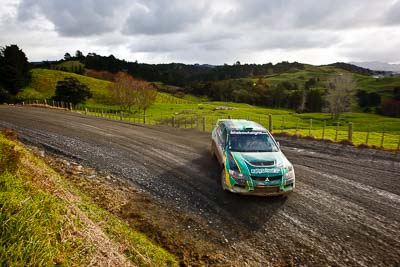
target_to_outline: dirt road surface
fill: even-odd
[[[246,197],[222,192],[219,182],[219,168],[210,156],[210,134],[193,130],[177,129],[160,126],[146,126],[134,125],[62,111],[12,106],[0,106],[0,128],[9,127],[17,130],[22,141],[57,153],[104,172],[123,178],[143,192],[150,195],[156,203],[170,212],[171,219],[183,214],[192,219],[180,221],[187,236],[196,236],[195,240],[209,245],[210,251],[203,250],[201,264],[264,266],[289,265],[324,266],[400,266],[400,165],[399,154],[356,148],[334,144],[287,138],[278,138],[285,154],[294,165],[297,179],[296,190],[287,197],[262,198],[258,197]],[[216,262],[214,247],[218,248],[219,257]]]

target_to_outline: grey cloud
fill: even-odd
[[[17,18],[21,21],[31,20],[38,16],[43,16],[53,23],[57,32],[63,36],[78,36],[95,35],[116,30],[119,26],[119,17],[130,0],[115,0],[111,1],[101,0],[60,1],[54,0],[22,0],[19,5]]]
[[[136,4],[129,16],[124,27],[123,33],[128,34],[148,34],[146,35],[172,33],[181,31],[188,27],[189,25],[201,22],[202,18],[207,15],[208,8],[204,1],[195,2],[180,0],[171,1],[163,0],[156,1],[154,0],[142,1]]]
[[[387,25],[399,25],[400,23],[400,0],[399,0],[394,3],[394,4],[390,6],[385,14],[385,21]]]
[[[376,1],[352,0],[339,0],[335,1],[327,0],[279,0],[273,1],[252,0],[237,2],[235,8],[225,16],[218,19],[218,21],[236,25],[243,24],[251,26],[249,27],[262,26],[277,29],[348,29],[366,27],[373,25],[383,25],[385,20],[384,15],[391,1],[389,0]]]

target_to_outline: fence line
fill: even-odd
[[[329,139],[339,142],[353,143],[357,144],[372,145],[383,148],[400,149],[400,135],[396,135],[385,132],[385,126],[381,133],[371,131],[369,124],[366,132],[355,132],[356,125],[350,122],[345,125],[338,122],[328,127],[326,120],[317,120],[310,118],[307,122],[299,118],[294,122],[287,121],[283,115],[258,115],[251,117],[250,115],[235,117],[228,115],[221,117],[215,115],[181,114],[170,114],[160,113],[157,117],[153,114],[134,114],[127,112],[110,109],[88,108],[82,105],[74,105],[61,101],[45,100],[28,100],[21,103],[25,105],[41,106],[72,111],[91,116],[114,120],[122,121],[133,124],[164,125],[176,128],[193,129],[206,132],[212,130],[218,120],[226,118],[231,119],[246,119],[255,121],[266,127],[271,133],[285,133],[298,136],[304,136],[312,138],[324,140]],[[274,121],[278,121],[277,127],[274,127]],[[316,125],[322,125],[319,129]]]

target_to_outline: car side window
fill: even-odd
[[[226,146],[227,138],[227,130],[225,127],[224,130],[222,132],[222,144],[224,148]]]

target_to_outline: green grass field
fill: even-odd
[[[178,98],[166,93],[159,93],[155,102],[147,112],[147,121],[153,124],[172,122],[172,117],[183,127],[190,127],[196,126],[196,121],[206,117],[206,130],[210,131],[218,118],[242,118],[257,121],[268,127],[268,114],[273,114],[273,132],[279,132],[284,131],[292,134],[297,133],[304,135],[310,135],[310,119],[312,119],[311,135],[317,138],[322,138],[322,127],[326,122],[325,138],[335,140],[337,123],[339,123],[337,141],[347,138],[348,123],[353,122],[353,143],[358,144],[365,143],[368,131],[370,131],[368,145],[381,146],[382,132],[384,132],[384,147],[390,149],[397,149],[400,132],[400,119],[365,113],[343,113],[338,122],[334,120],[326,113],[310,113],[298,114],[291,110],[263,108],[246,104],[209,101],[205,98],[200,98],[188,95],[183,98]],[[109,82],[66,72],[42,69],[34,69],[32,82],[30,87],[24,89],[19,97],[23,98],[33,92],[41,98],[50,98],[54,93],[57,81],[69,77],[75,77],[91,89],[94,97],[79,107],[82,111],[85,107],[92,110],[107,112],[114,112],[119,111],[119,107],[113,104],[109,97],[107,89]],[[272,75],[267,78],[274,82],[286,80],[303,82],[317,73],[322,81],[336,69],[328,66],[318,67],[307,65],[305,70],[277,75]],[[134,107],[129,114],[129,120],[138,122],[144,120]],[[359,75],[361,81],[368,84],[372,89],[375,79]],[[399,78],[388,77],[384,82],[391,85],[395,84]],[[230,110],[218,110],[218,107],[228,107]],[[119,115],[113,117],[119,118]]]

